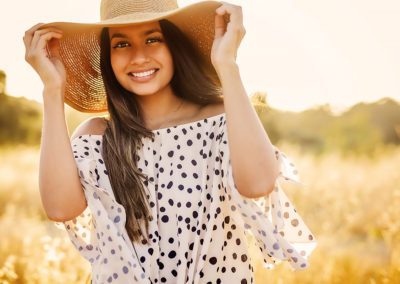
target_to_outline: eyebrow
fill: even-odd
[[[146,36],[153,33],[157,32],[162,33],[160,29],[156,28],[152,29],[142,32],[142,36]],[[125,34],[120,33],[116,33],[111,36],[111,39],[116,38],[127,38],[129,37]]]

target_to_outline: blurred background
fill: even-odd
[[[245,87],[272,142],[294,160],[304,187],[281,183],[284,190],[309,228],[317,238],[318,245],[309,259],[311,266],[305,271],[292,272],[287,264],[280,264],[273,271],[263,268],[257,250],[252,246],[252,255],[255,265],[256,283],[400,283],[400,32],[400,2],[392,0],[382,1],[356,0],[318,1],[314,0],[246,1],[228,1],[242,6],[246,33],[238,53],[238,62]],[[42,117],[41,81],[25,61],[22,37],[26,29],[38,22],[60,21],[97,22],[100,0],[43,0],[10,2],[0,12],[0,31],[4,39],[0,46],[0,283],[86,283],[91,267],[75,250],[64,231],[58,229],[47,218],[42,208],[38,186],[38,172]],[[78,112],[66,105],[66,120],[70,135],[83,120],[95,115]],[[180,0],[182,6],[198,1]]]

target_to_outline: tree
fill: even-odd
[[[0,94],[5,94],[6,92],[6,73],[4,71],[0,70]]]

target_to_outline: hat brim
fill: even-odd
[[[196,45],[211,69],[212,67],[210,55],[215,32],[215,11],[222,3],[215,1],[204,1],[175,9],[167,12],[132,14],[123,15],[115,18],[95,23],[53,22],[41,26],[40,29],[51,27],[57,28],[63,30],[63,37],[59,41],[61,59],[66,69],[67,77],[65,96],[65,103],[78,110],[84,112],[102,112],[107,111],[106,94],[103,83],[100,68],[100,50],[99,41],[101,30],[105,27],[121,27],[167,19],[173,23]]]

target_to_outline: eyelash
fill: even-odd
[[[125,41],[120,41],[122,42],[117,42],[113,47],[114,49],[119,48],[127,47],[129,44],[129,43]],[[160,42],[164,41],[159,37],[154,37],[147,39],[147,41],[146,42],[150,40],[156,40]],[[152,41],[151,43],[153,43]]]
[[[128,44],[128,42],[120,42],[116,43],[113,47],[115,50],[115,48],[119,48],[126,47]]]
[[[149,40],[156,40],[160,42],[164,41],[159,37],[153,37],[148,39]]]

